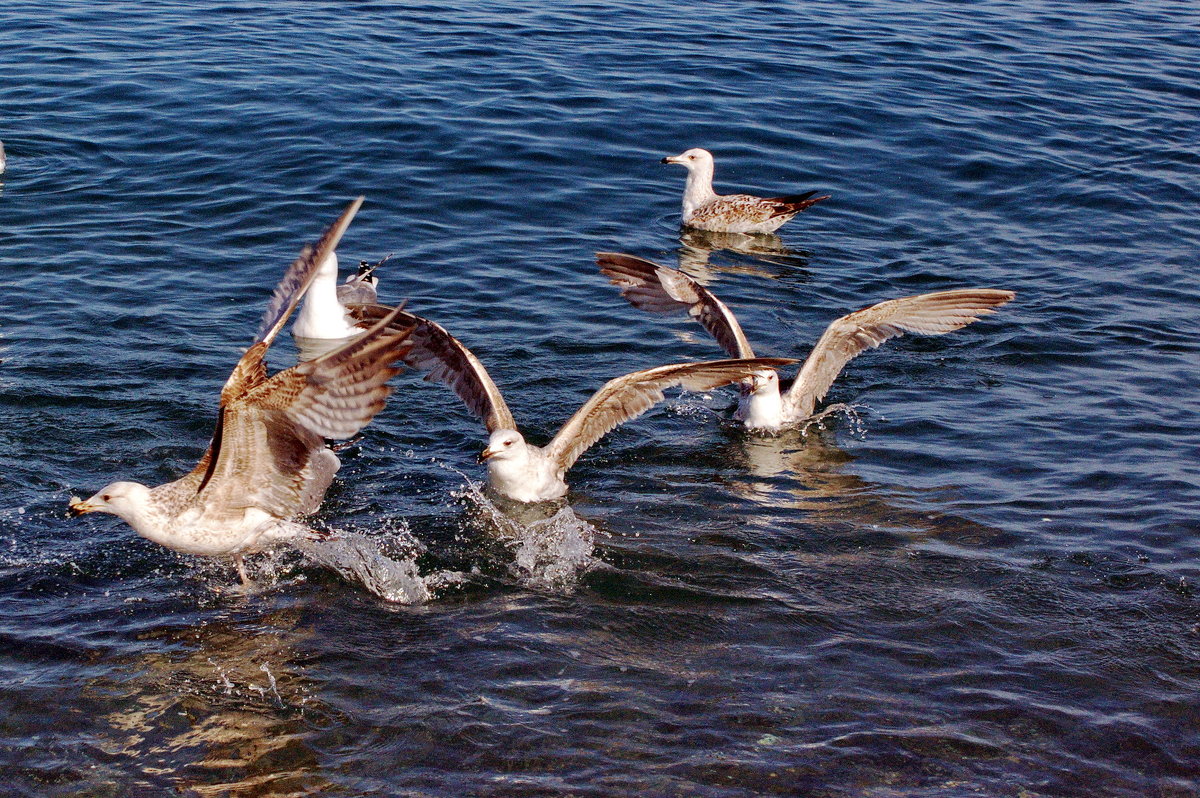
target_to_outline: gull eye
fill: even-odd
[[[109,502],[111,498],[112,498],[110,494],[103,494],[101,497],[102,501],[107,502]]]
[[[513,442],[512,440],[506,440],[504,443],[505,446],[511,446]]]

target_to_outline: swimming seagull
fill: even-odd
[[[818,341],[789,389],[783,394],[778,376],[773,370],[761,371],[743,384],[743,393],[735,417],[751,429],[772,432],[807,420],[846,364],[859,354],[905,332],[938,336],[964,327],[1014,298],[1014,292],[1003,290],[974,288],[935,292],[885,301],[846,315],[832,322]],[[732,311],[713,294],[684,273],[635,256],[615,253],[596,253],[598,266],[631,304],[640,309],[660,313],[686,313],[702,325],[731,357],[751,358],[755,355]]]
[[[679,155],[662,158],[662,163],[684,165],[688,170],[683,199],[683,225],[706,231],[729,233],[771,233],[801,211],[820,201],[828,199],[830,195],[816,196],[817,192],[813,191],[798,195],[765,198],[744,194],[720,195],[715,193],[712,186],[714,163],[712,153],[700,148],[692,148]]]
[[[322,356],[267,377],[264,359],[268,348],[338,242],[363,200],[359,197],[312,247],[306,247],[278,284],[266,310],[255,342],[242,356],[221,391],[218,417],[212,441],[197,466],[181,479],[155,487],[124,481],[112,483],[85,501],[72,497],[69,507],[73,515],[99,511],[117,515],[143,537],[177,551],[195,555],[232,557],[244,584],[248,584],[242,556],[290,539],[319,537],[317,533],[291,519],[315,512],[341,463],[323,439],[355,436],[383,406],[389,390],[384,383],[400,369],[393,366],[406,352],[405,331],[392,314],[383,317],[363,335]]]
[[[337,281],[339,265],[336,253],[332,252],[322,261],[315,278],[305,297],[303,304],[292,329],[295,337],[313,339],[344,339],[360,334],[366,329],[347,316],[346,306],[351,303],[370,304],[377,302],[377,278],[373,273],[390,255],[373,265],[361,260],[357,272],[340,285]]]
[[[558,499],[567,493],[564,475],[580,455],[615,427],[642,414],[664,398],[664,390],[677,385],[691,391],[707,391],[795,361],[781,358],[740,359],[668,365],[627,374],[609,381],[566,422],[548,445],[541,447],[525,442],[499,390],[482,364],[464,345],[436,323],[403,311],[397,316],[383,306],[360,306],[351,309],[359,318],[373,320],[394,317],[401,326],[413,328],[409,338],[411,346],[403,357],[408,366],[429,372],[427,379],[447,385],[481,419],[490,435],[487,446],[480,454],[480,462],[487,462],[489,484],[494,491],[512,500],[529,503]]]

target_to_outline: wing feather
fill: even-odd
[[[247,396],[246,401],[284,409],[289,417],[324,438],[349,438],[363,428],[382,407],[389,392],[385,382],[400,370],[393,365],[404,356],[410,344],[406,339],[410,331],[395,323],[400,311],[394,311],[376,322],[366,333],[315,359],[303,362],[276,375],[258,390]]]
[[[846,315],[831,323],[813,349],[784,400],[786,413],[792,418],[808,417],[847,363],[860,354],[906,332],[927,335],[940,335],[966,326],[1014,298],[1014,292],[991,289],[958,289],[900,298],[886,301]]]
[[[305,247],[277,285],[264,313],[255,342],[270,342],[276,336],[315,278],[320,266],[334,250],[363,202],[364,198],[360,196],[351,202],[335,222],[327,228],[316,243]]]
[[[392,366],[401,357],[406,346],[404,333],[389,330],[387,317],[363,335],[322,356],[279,373],[223,406],[207,472],[198,486],[196,497],[211,512],[233,517],[247,507],[257,507],[280,519],[315,511],[337,468],[336,457],[328,453],[323,439],[349,437],[358,432],[382,407],[388,390],[384,382],[398,370]]]
[[[405,363],[415,369],[427,372],[426,379],[446,385],[462,400],[468,409],[483,421],[489,433],[502,429],[516,429],[515,422],[502,394],[482,364],[469,349],[437,323],[401,310],[396,322],[412,328],[408,339],[411,345],[404,356]],[[359,320],[372,321],[380,318],[390,309],[377,305],[356,305],[349,308],[352,317]]]
[[[685,312],[704,327],[716,340],[725,352],[732,358],[753,358],[754,353],[732,311],[712,293],[683,272],[658,265],[649,260],[625,254],[602,252],[596,254],[596,260],[601,272],[620,288],[621,293],[634,307],[651,312],[668,313]]]
[[[796,362],[785,358],[755,358],[668,365],[632,373],[611,380],[592,396],[566,423],[545,449],[545,454],[564,470],[570,468],[579,456],[615,427],[642,414],[664,398],[664,390],[677,385],[691,391],[705,391],[747,378],[765,368],[776,368]]]

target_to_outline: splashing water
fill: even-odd
[[[569,592],[574,589],[580,574],[597,562],[593,557],[595,530],[591,525],[576,515],[569,505],[527,505],[494,500],[486,495],[479,485],[468,480],[465,488],[454,495],[470,502],[481,516],[474,521],[513,554],[513,560],[508,566],[509,573],[523,585],[530,588]]]
[[[859,440],[864,440],[866,436],[866,424],[864,416],[869,409],[867,405],[859,403],[848,404],[842,403],[836,403],[826,407],[806,420],[799,429],[801,435],[806,437],[814,426],[817,432],[828,429],[825,419],[831,416],[839,415],[845,418],[849,428],[849,434]]]
[[[466,575],[442,571],[424,577],[418,571],[416,559],[426,548],[402,523],[384,535],[367,535],[355,532],[339,532],[326,539],[297,541],[296,548],[315,563],[332,570],[351,582],[360,585],[371,593],[390,602],[406,604],[424,603],[432,599],[436,591],[464,581]]]

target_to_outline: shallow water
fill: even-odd
[[[73,1],[0,10],[0,133],[9,157],[0,197],[0,776],[12,795],[449,795],[1178,796],[1200,794],[1200,535],[1200,376],[1195,69],[1200,15],[1184,4],[803,3],[557,5],[169,4],[117,12]],[[317,524],[343,536],[323,550],[258,558],[248,594],[228,566],[172,555],[108,517],[66,518],[65,501],[120,477],[158,484],[191,469],[211,432],[217,395],[285,265],[358,193],[368,200],[340,247],[343,265],[385,257],[383,296],[445,324],[486,362],[530,436],[542,442],[607,378],[638,368],[719,354],[697,326],[632,310],[592,265],[595,250],[626,251],[687,268],[733,307],[762,354],[802,356],[832,318],[887,297],[973,285],[1016,289],[1019,297],[993,317],[946,337],[897,339],[853,362],[828,398],[857,408],[803,434],[751,438],[724,421],[732,392],[680,396],[607,437],[573,468],[568,505],[516,523],[478,493],[483,428],[440,387],[403,374],[384,413],[348,449]],[[693,145],[716,153],[718,189],[834,195],[782,228],[777,242],[678,236],[683,172],[658,161]],[[285,341],[271,357],[282,368],[296,356]]]

